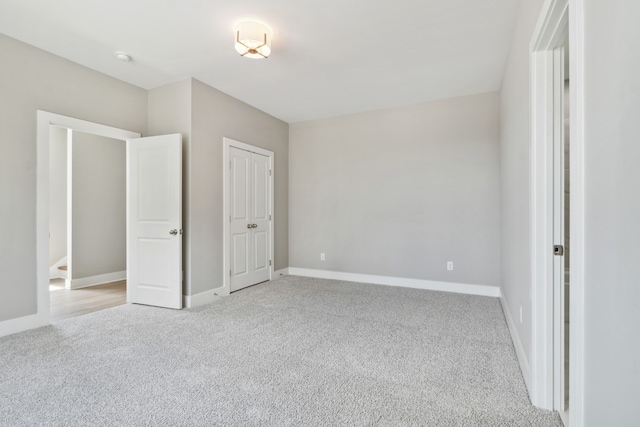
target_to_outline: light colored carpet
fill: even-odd
[[[499,301],[493,298],[288,276],[275,281],[249,288],[208,306],[179,311],[134,305],[116,307],[0,339],[0,425],[5,426],[117,426],[307,425],[550,426],[561,426],[558,414],[537,409],[530,405]]]

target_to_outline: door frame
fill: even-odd
[[[569,44],[570,84],[570,179],[571,185],[570,200],[571,248],[570,255],[571,277],[570,318],[570,393],[569,416],[572,426],[582,426],[584,421],[584,218],[584,48],[584,9],[583,0],[546,0],[544,4],[530,43],[530,70],[531,94],[530,187],[531,286],[532,304],[531,399],[534,405],[550,410],[554,409],[554,347],[553,240],[553,188],[552,183],[553,161],[552,145],[553,137],[553,91],[554,77],[553,72],[554,50],[567,39]]]
[[[37,109],[37,148],[36,185],[36,266],[37,288],[37,312],[38,326],[50,324],[49,265],[49,159],[50,155],[49,146],[50,135],[49,130],[52,125],[82,132],[124,141],[142,136],[139,133],[100,124],[57,114],[44,111]]]
[[[265,156],[269,158],[269,165],[271,172],[269,179],[269,209],[271,216],[271,221],[269,221],[269,259],[272,260],[269,270],[269,280],[273,280],[274,268],[275,268],[274,231],[275,214],[274,209],[274,178],[275,174],[274,163],[274,152],[229,138],[223,137],[223,273],[223,286],[216,289],[216,295],[226,296],[230,295],[230,274],[226,274],[231,271],[230,260],[230,243],[229,234],[230,230],[229,223],[230,210],[228,201],[230,176],[229,175],[230,169],[229,165],[230,159],[230,147],[233,147]]]

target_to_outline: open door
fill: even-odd
[[[177,309],[182,309],[182,138],[181,133],[127,140],[127,302]]]
[[[568,284],[570,277],[568,254],[570,241],[569,194],[569,134],[568,75],[565,69],[566,45],[556,48],[553,52],[553,120],[553,230],[554,252],[553,266],[554,316],[554,408],[558,411],[565,426],[569,426],[569,377],[570,373],[569,356],[569,341],[570,327],[568,315],[569,303],[569,289]]]

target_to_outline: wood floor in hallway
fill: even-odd
[[[69,290],[65,288],[64,279],[52,279],[50,283],[50,295],[51,321],[53,322],[105,309],[126,303],[126,281],[119,281],[85,288]]]

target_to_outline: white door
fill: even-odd
[[[559,47],[554,52],[554,114],[553,162],[554,166],[553,181],[553,214],[554,263],[553,267],[554,283],[554,347],[555,409],[559,412],[564,423],[568,424],[569,389],[568,388],[569,372],[568,355],[569,349],[568,296],[568,272],[567,253],[569,246],[569,230],[568,211],[569,183],[566,178],[569,170],[568,157],[568,112],[565,93],[567,83],[565,71],[565,47]]]
[[[177,134],[127,140],[127,302],[178,309],[182,307],[182,136]]]
[[[270,256],[271,240],[270,183],[270,157],[233,147],[229,147],[229,156],[230,164],[228,197],[230,224],[229,230],[230,270],[230,288],[232,292],[254,284],[270,280],[271,263]]]

